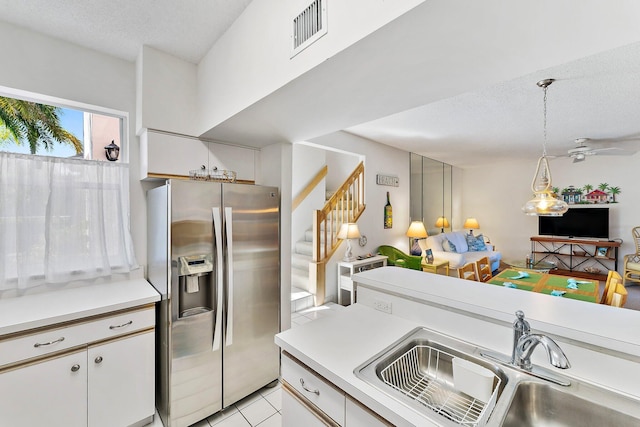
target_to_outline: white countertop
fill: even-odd
[[[396,316],[386,314],[356,303],[331,316],[326,316],[276,335],[275,343],[344,391],[388,420],[398,426],[429,426],[430,421],[355,376],[354,369],[420,325]]]
[[[413,270],[394,267],[383,267],[352,275],[353,281],[363,286],[398,294],[423,303],[445,306],[449,309],[456,310],[476,316],[481,316],[511,324],[515,320],[515,310],[522,310],[533,329],[610,350],[621,352],[638,357],[640,353],[640,311],[625,309],[531,292],[491,285]]]
[[[462,314],[472,319],[486,319],[491,324],[503,324],[506,331],[515,319],[514,312],[519,309],[524,311],[534,330],[566,337],[565,346],[584,346],[590,350],[578,352],[573,348],[572,359],[584,371],[592,373],[597,367],[585,365],[584,357],[591,360],[590,355],[606,353],[605,360],[615,360],[622,367],[622,372],[612,373],[616,380],[609,380],[608,386],[635,396],[639,372],[637,368],[640,358],[640,312],[490,285],[395,267],[382,267],[353,275],[359,287],[373,289],[408,300]],[[387,314],[373,309],[364,299],[362,303],[352,305],[332,316],[326,316],[276,335],[276,344],[347,393],[397,426],[427,426],[436,424],[355,376],[354,370],[400,339],[415,328],[427,325],[416,320],[412,320],[401,312]],[[598,379],[598,375],[590,376],[582,374],[582,380]],[[580,377],[580,370],[575,365],[576,377]],[[499,342],[509,340],[500,335]],[[455,324],[447,329],[455,331]],[[475,343],[490,349],[483,343]]]
[[[125,309],[158,301],[161,297],[152,286],[144,279],[133,279],[107,283],[96,284],[11,298],[0,299],[0,335],[13,333],[90,316],[102,314],[117,310]]]

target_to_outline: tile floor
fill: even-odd
[[[282,423],[281,412],[281,384],[270,387],[265,387],[242,400],[236,404],[193,425],[190,427],[281,427]],[[329,316],[343,309],[343,306],[333,303],[329,303],[320,307],[312,307],[292,314],[292,328],[325,316]],[[154,422],[146,427],[164,427],[157,413]]]

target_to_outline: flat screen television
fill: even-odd
[[[575,237],[609,239],[609,208],[569,208],[567,212],[562,216],[557,217],[543,216],[539,216],[539,235],[546,235],[566,237]]]

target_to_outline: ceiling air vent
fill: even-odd
[[[327,33],[327,19],[326,4],[327,0],[315,0],[310,4],[297,16],[293,20],[292,34],[293,46],[292,57],[303,50]]]

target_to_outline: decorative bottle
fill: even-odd
[[[389,192],[387,192],[387,202],[385,206],[384,207],[384,228],[387,229],[393,228],[392,227],[393,222],[392,217],[392,205],[391,207]]]

